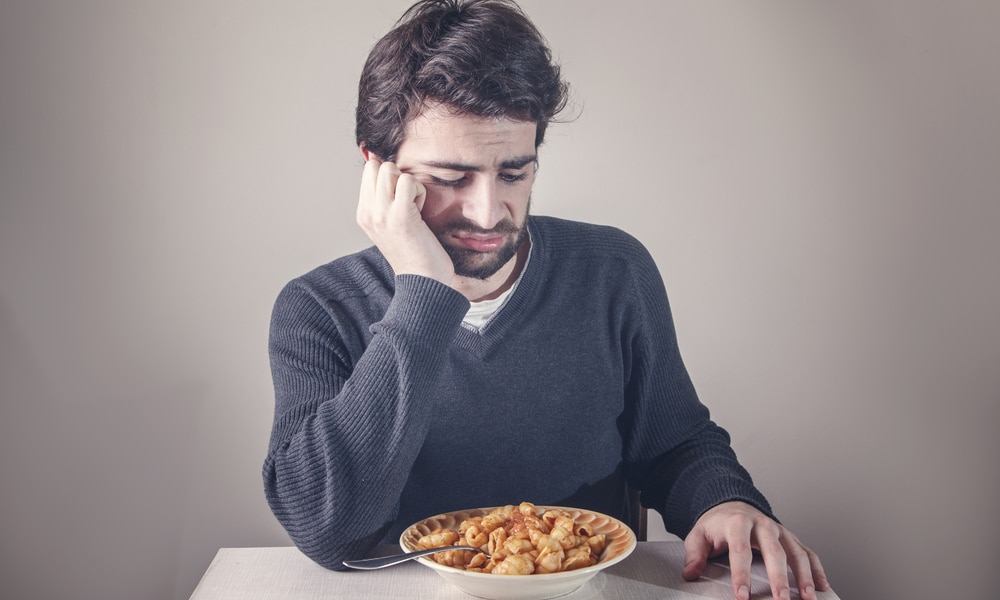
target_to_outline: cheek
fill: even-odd
[[[421,211],[421,216],[426,222],[431,223],[443,217],[446,217],[450,208],[456,204],[449,190],[444,190],[428,187],[424,205]]]
[[[522,217],[527,211],[530,200],[531,190],[531,186],[517,186],[509,190],[501,196],[501,201],[512,216],[518,218]]]

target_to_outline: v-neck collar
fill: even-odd
[[[529,216],[528,227],[531,245],[524,269],[511,293],[504,303],[483,327],[477,330],[464,326],[460,327],[455,338],[455,344],[480,358],[487,356],[503,339],[509,330],[521,320],[530,301],[538,293],[545,256],[545,248],[534,219]]]

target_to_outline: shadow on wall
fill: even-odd
[[[189,447],[194,425],[190,417],[199,395],[192,389],[155,389],[137,384],[136,376],[120,372],[118,382],[106,382],[105,392],[85,383],[77,387],[37,359],[8,304],[0,297],[0,378],[3,402],[0,408],[0,499],[0,577],[5,598],[149,598],[151,590],[167,591],[174,588],[183,528],[179,526],[189,496],[185,486]],[[61,576],[52,578],[52,566],[57,565]]]

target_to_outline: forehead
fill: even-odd
[[[457,113],[442,105],[437,105],[428,108],[406,124],[403,141],[398,152],[399,161],[453,160],[467,162],[473,161],[477,164],[499,162],[514,156],[522,156],[534,153],[534,145],[537,125],[532,121],[519,121],[476,116],[463,113]]]

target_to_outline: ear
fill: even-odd
[[[367,149],[366,144],[363,142],[359,144],[359,150],[363,158],[366,162],[372,158],[379,159],[379,157],[369,150]]]

